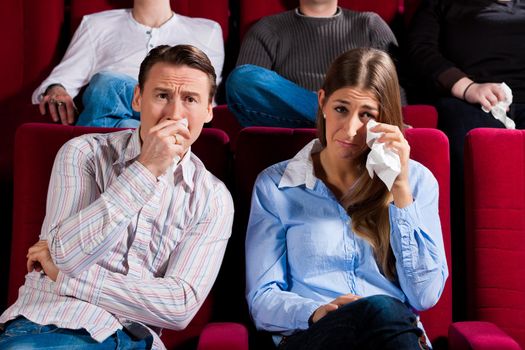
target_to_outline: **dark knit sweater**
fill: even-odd
[[[525,103],[525,1],[521,0],[500,1],[494,0],[425,0],[414,18],[408,41],[408,50],[411,68],[417,76],[425,78],[448,93],[453,85],[461,78],[467,76],[479,83],[491,82],[496,83],[506,82],[513,90],[514,102]]]
[[[316,91],[321,87],[326,72],[329,66],[336,57],[347,50],[359,47],[371,47],[390,52],[397,46],[396,38],[389,27],[377,14],[369,12],[357,12],[340,8],[334,16],[325,18],[307,17],[294,10],[263,18],[252,27],[243,40],[238,60],[236,65],[252,64],[273,70],[282,76],[309,90]]]

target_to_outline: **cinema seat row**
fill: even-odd
[[[525,192],[522,179],[525,174],[525,133],[513,132],[512,137],[503,130],[490,130],[495,145],[501,144],[505,147],[518,143],[523,147],[502,160],[502,171],[492,170],[471,187],[472,196],[485,197],[473,211],[482,213],[471,215],[472,247],[470,293],[473,322],[452,323],[452,286],[449,278],[441,299],[433,309],[422,313],[421,317],[435,349],[520,349],[518,343],[506,334],[511,335],[523,345],[524,309],[523,267],[518,266],[524,259],[525,246],[523,242],[524,226],[524,201]],[[248,349],[247,329],[252,329],[244,300],[244,255],[243,244],[252,186],[258,173],[269,165],[291,157],[305,144],[315,137],[315,130],[256,127],[242,129],[237,138],[236,152],[232,155],[228,136],[223,130],[206,128],[192,149],[213,173],[228,185],[234,197],[236,208],[234,229],[218,279],[208,299],[188,328],[181,332],[165,331],[162,338],[170,349],[177,349],[195,343],[200,334],[199,349]],[[15,146],[14,221],[9,288],[9,302],[14,301],[25,274],[25,255],[28,247],[37,240],[44,213],[47,188],[51,167],[56,153],[62,144],[73,137],[92,132],[108,132],[116,130],[33,123],[24,125],[18,129]],[[439,208],[449,269],[453,269],[450,253],[449,180],[448,139],[438,129],[414,128],[405,132],[411,147],[411,156],[428,167],[436,177],[440,186]],[[469,150],[474,168],[478,172],[486,167],[483,152],[488,152],[480,141],[486,135],[473,133],[469,137]],[[486,190],[487,182],[497,180],[501,174],[510,180],[493,192]],[[486,215],[484,207],[488,203],[499,215]],[[513,208],[511,222],[505,220],[506,207]],[[510,269],[504,277],[500,277],[499,269]],[[514,194],[520,193],[516,200],[506,199]],[[520,171],[508,174],[509,167]],[[499,155],[501,149],[489,150]],[[491,255],[484,254],[482,249],[488,249]],[[487,232],[487,226],[498,233]],[[492,220],[486,216],[497,217],[497,221]]]

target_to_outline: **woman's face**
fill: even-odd
[[[325,120],[325,130],[327,143],[326,150],[333,159],[350,160],[354,160],[366,150],[366,124],[372,118],[378,119],[379,113],[379,103],[373,94],[369,91],[359,89],[351,87],[344,87],[335,91],[330,97],[326,99],[323,90],[319,90],[319,102],[322,107]]]

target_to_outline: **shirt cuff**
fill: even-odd
[[[415,257],[417,256],[418,246],[414,231],[419,227],[419,218],[416,200],[412,203],[404,208],[398,208],[392,203],[390,204],[389,209],[391,228],[392,233],[390,239],[393,251],[396,258],[404,267],[410,269],[414,268],[416,264]]]
[[[85,301],[94,305],[98,305],[101,292],[106,276],[106,270],[94,264],[92,267],[75,277],[71,277],[61,272],[58,273],[55,286],[55,290],[58,295],[73,297]]]
[[[462,78],[467,77],[467,74],[466,74],[459,69],[455,67],[451,67],[439,74],[437,79],[439,84],[449,93],[450,93],[452,88],[454,84]]]

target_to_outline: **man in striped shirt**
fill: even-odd
[[[141,128],[106,134],[84,135],[65,144],[58,153],[51,176],[46,214],[39,241],[28,252],[28,272],[17,301],[0,316],[5,331],[0,336],[0,348],[53,348],[61,344],[69,349],[97,348],[165,348],[158,335],[160,328],[183,329],[189,323],[205,299],[216,277],[231,231],[233,216],[233,202],[225,185],[208,172],[201,161],[191,152],[190,147],[200,134],[204,123],[212,119],[212,100],[216,88],[214,68],[206,55],[194,46],[180,45],[174,47],[160,46],[152,50],[141,65],[138,84],[134,91],[133,108],[141,113]]]

